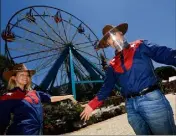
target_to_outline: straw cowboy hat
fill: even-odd
[[[3,73],[3,78],[8,81],[9,80],[11,76],[13,76],[18,72],[25,72],[23,71],[29,72],[30,76],[34,75],[36,71],[35,70],[31,70],[27,69],[27,67],[23,64],[16,64],[16,65],[11,68],[11,69],[4,72]]]
[[[117,28],[115,29],[123,33],[124,36],[128,29],[128,24],[127,23],[123,23],[119,25],[115,27],[115,26],[110,25],[106,25],[102,30],[103,37],[98,44],[96,48],[97,48],[97,50],[101,48],[105,48],[109,46],[110,45],[107,45],[106,41],[109,35],[109,32],[115,28]]]

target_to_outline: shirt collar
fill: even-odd
[[[15,87],[10,91],[17,91],[18,90],[25,93],[26,91],[21,89],[20,87]]]

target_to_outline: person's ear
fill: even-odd
[[[16,80],[16,77],[14,76],[11,77],[12,80]]]
[[[123,35],[123,33],[121,32],[119,32],[122,37]]]

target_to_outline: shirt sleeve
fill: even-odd
[[[162,63],[163,64],[176,66],[176,50],[169,48],[165,46],[160,46],[154,43],[152,43],[146,40],[144,40],[143,43],[140,48],[141,48],[141,50],[153,60],[159,63]]]
[[[12,100],[1,100],[1,96],[0,99],[0,135],[3,135],[6,129],[9,124],[11,116],[9,115],[11,115],[11,111],[13,103]]]
[[[41,91],[37,91],[38,95],[39,94],[41,101],[42,102],[50,103],[51,101],[51,95],[50,95],[46,93]]]
[[[106,74],[103,85],[100,90],[97,94],[95,98],[88,103],[91,108],[94,109],[95,109],[103,104],[103,101],[108,97],[110,93],[113,89],[115,85],[116,82],[115,73],[112,67],[110,66],[109,66],[106,72]]]

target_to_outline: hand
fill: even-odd
[[[84,122],[85,121],[89,120],[90,117],[92,112],[93,112],[93,109],[87,104],[83,111],[80,115],[82,121],[84,118]]]
[[[77,104],[77,102],[74,98],[72,94],[69,98],[74,104]]]
[[[69,99],[75,104],[78,102],[75,100],[73,95],[67,95],[66,94],[65,99]]]
[[[85,108],[87,105],[88,104],[81,104],[81,107]]]
[[[66,98],[70,98],[74,96],[72,95],[65,95]]]
[[[69,99],[73,98],[73,95],[64,95],[64,97],[63,95],[64,99]]]

